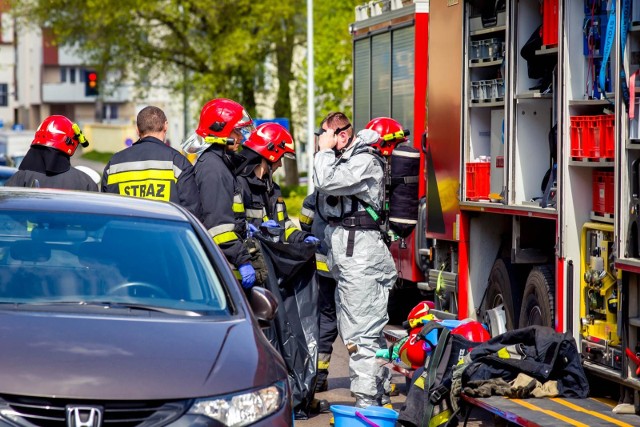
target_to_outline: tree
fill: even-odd
[[[135,78],[138,88],[144,88],[151,81],[160,81],[179,92],[184,90],[194,95],[202,104],[214,97],[227,97],[238,101],[254,116],[256,112],[256,95],[276,90],[274,109],[276,117],[290,117],[293,123],[300,123],[297,117],[306,117],[305,110],[295,111],[292,98],[305,100],[296,90],[304,90],[304,84],[296,84],[299,79],[303,81],[307,70],[295,62],[296,47],[304,47],[306,40],[306,0],[283,0],[276,3],[266,0],[114,0],[106,2],[99,0],[13,0],[10,7],[20,23],[50,28],[59,44],[75,47],[102,76],[118,75],[120,80]],[[315,58],[318,114],[335,109],[342,109],[350,113],[351,41],[347,26],[353,19],[355,2],[341,0],[315,1]],[[297,184],[297,170],[295,162],[286,165],[288,184]],[[276,79],[268,79],[268,63],[275,63]],[[302,110],[307,104],[300,103]]]

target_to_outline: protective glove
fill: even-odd
[[[258,228],[253,225],[254,224],[248,223],[248,237],[252,237],[258,230]]]
[[[274,220],[269,220],[267,221],[262,223],[263,228],[264,227],[271,228],[276,228],[280,227],[279,223]]]
[[[303,239],[305,243],[319,244],[320,240],[314,236],[312,235],[310,235]]]
[[[242,277],[241,285],[245,289],[250,289],[254,285],[256,278],[256,273],[251,263],[247,262],[247,263],[240,265],[238,269]]]

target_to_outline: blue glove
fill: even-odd
[[[254,224],[248,223],[248,237],[252,237],[258,230],[258,228],[253,225]]]
[[[248,262],[239,266],[238,269],[242,277],[241,285],[245,289],[250,289],[254,285],[256,277],[255,271],[252,265]]]
[[[304,240],[305,243],[319,244],[320,240],[314,236],[312,235],[308,235]]]
[[[269,220],[267,221],[262,223],[263,228],[264,227],[271,228],[276,228],[280,227],[279,223],[274,220]]]

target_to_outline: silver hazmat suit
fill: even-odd
[[[379,230],[356,230],[352,257],[347,256],[348,229],[334,223],[325,228],[325,242],[329,248],[327,264],[337,282],[336,307],[339,333],[350,353],[350,367],[351,390],[358,400],[378,405],[390,386],[390,371],[379,364],[375,356],[377,350],[387,346],[382,331],[388,321],[387,308],[389,292],[397,277],[395,264]],[[330,196],[337,197],[338,203],[322,203],[322,215],[326,218],[337,218],[352,210],[352,196],[369,205],[380,213],[384,195],[384,172],[382,163],[372,154],[370,145],[379,139],[378,132],[363,129],[339,158],[332,149],[320,150],[314,158],[314,183],[317,189]],[[365,210],[361,203],[357,203],[359,211]]]

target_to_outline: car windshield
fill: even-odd
[[[1,211],[0,216],[0,308],[59,304],[113,307],[146,310],[171,314],[197,316],[212,314],[220,315],[228,309],[222,284],[196,234],[188,223],[159,220],[71,213],[45,212]]]

